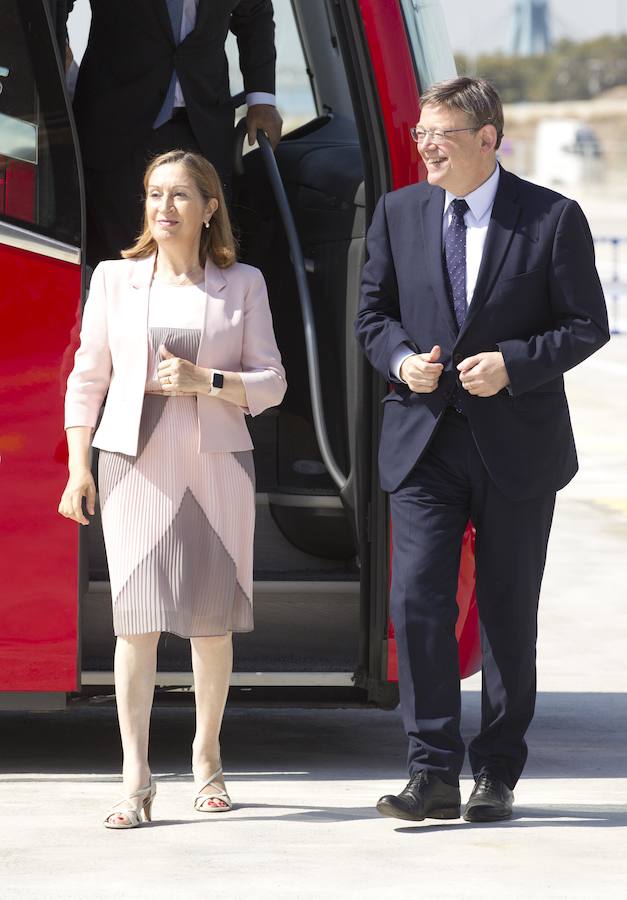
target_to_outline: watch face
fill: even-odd
[[[214,372],[213,375],[212,384],[213,388],[218,389],[222,389],[224,382],[224,377],[222,373],[218,372]]]

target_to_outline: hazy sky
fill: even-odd
[[[473,55],[485,51],[502,50],[506,48],[511,26],[514,0],[441,0],[453,49]],[[559,0],[550,0],[550,16],[554,36],[582,40],[602,34],[615,34],[627,30],[627,0]],[[88,0],[78,0],[70,22],[70,30],[73,47],[80,58],[86,37],[90,13]],[[293,40],[293,32],[287,20],[279,24],[277,39],[280,59],[291,63]],[[289,0],[274,0],[278,17],[283,18],[289,7]]]
[[[506,49],[512,21],[513,0],[479,0],[475,2],[468,0],[441,0],[453,49],[475,55],[479,52]],[[567,37],[574,40],[583,40],[603,34],[615,34],[627,31],[627,0],[550,0],[549,5],[551,29],[555,38]]]

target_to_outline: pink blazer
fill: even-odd
[[[68,379],[65,406],[65,427],[88,426],[95,428],[105,394],[107,398],[101,421],[93,440],[94,447],[136,456],[139,431],[148,366],[148,301],[155,256],[141,260],[118,260],[101,262],[94,271],[83,315],[79,349],[76,353],[74,367]],[[240,373],[245,387],[248,408],[242,409],[217,397],[198,395],[199,452],[239,451],[253,448],[245,420],[245,413],[255,416],[267,408],[280,404],[286,390],[285,374],[274,335],[265,282],[259,269],[238,262],[223,270],[208,261],[205,268],[206,309],[198,356],[199,366]]]

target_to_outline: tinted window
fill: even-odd
[[[0,216],[3,220],[31,228],[56,239],[76,246],[80,245],[80,195],[76,159],[66,104],[49,26],[41,0],[1,0],[2,25],[0,31]]]
[[[449,41],[445,22],[440,3],[435,0],[428,2],[421,0],[400,0],[411,48],[420,90],[422,91],[434,83],[454,77],[456,73],[455,63]]]

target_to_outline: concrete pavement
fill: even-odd
[[[559,497],[541,604],[538,711],[529,734],[529,764],[516,792],[516,816],[511,822],[489,825],[429,821],[415,825],[380,818],[372,808],[379,794],[404,786],[404,741],[398,713],[363,709],[230,707],[223,731],[223,757],[236,811],[227,815],[200,816],[192,811],[189,748],[193,727],[193,710],[181,702],[154,710],[152,763],[158,782],[154,825],[127,832],[108,832],[99,823],[108,805],[119,797],[119,751],[114,709],[107,704],[83,704],[62,713],[32,714],[0,713],[0,897],[43,900],[95,898],[268,898],[464,898],[505,895],[510,900],[590,900],[622,898],[627,894],[627,668],[625,661],[627,630],[627,337],[617,337],[608,347],[569,376],[569,392],[581,459],[581,474]],[[480,716],[477,675],[463,684],[464,732],[472,735]],[[467,798],[471,784],[466,770],[461,793]]]

